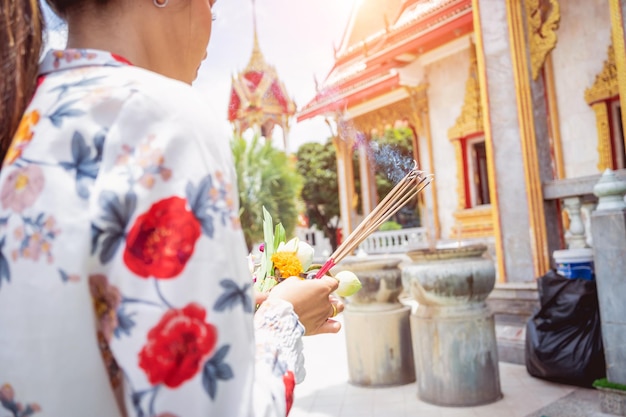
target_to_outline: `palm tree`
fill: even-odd
[[[255,136],[250,142],[241,137],[235,137],[231,144],[238,180],[238,185],[240,204],[240,218],[248,249],[252,250],[253,245],[263,241],[263,226],[262,207],[266,208],[274,220],[275,224],[282,223],[288,237],[292,236],[297,222],[299,202],[298,198],[302,184],[302,179],[295,169],[294,164],[285,153],[274,148],[269,141],[262,144],[259,137]]]

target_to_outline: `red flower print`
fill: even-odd
[[[98,329],[102,332],[103,336],[107,342],[111,340],[115,329],[118,325],[118,321],[116,311],[121,303],[122,297],[118,289],[108,283],[107,277],[103,275],[98,274],[89,276],[89,286],[98,325]]]
[[[139,365],[146,373],[150,383],[154,385],[162,383],[169,387],[174,388],[191,378],[199,371],[202,360],[212,352],[216,344],[217,338],[217,330],[214,326],[205,322],[206,312],[203,307],[195,303],[190,303],[181,310],[173,309],[166,312],[156,326],[149,331],[147,343],[139,353]]]
[[[295,377],[292,371],[287,371],[283,376],[283,382],[285,386],[286,406],[286,414],[288,415],[293,404],[294,398]]]
[[[178,197],[172,197],[157,202],[145,213],[139,216],[127,236],[126,247],[124,254],[124,261],[130,270],[141,277],[172,278],[178,275],[184,268],[194,250],[195,244],[201,233],[200,223],[186,207],[186,200]]]

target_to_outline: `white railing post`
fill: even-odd
[[[567,247],[570,249],[577,248],[583,248],[587,247],[585,236],[585,227],[581,215],[581,198],[577,196],[574,197],[563,198],[563,203],[569,217],[570,225],[569,229],[565,232],[565,239],[567,243]]]
[[[585,241],[587,247],[593,247],[593,240],[591,230],[591,217],[592,213],[595,209],[597,204],[593,201],[587,201],[582,203],[581,210],[583,218]]]

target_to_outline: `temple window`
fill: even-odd
[[[490,195],[487,152],[484,134],[482,106],[475,51],[473,46],[470,50],[470,67],[462,110],[453,127],[449,129],[448,136],[454,147],[457,165],[457,184],[458,208],[454,213],[455,225],[451,231],[452,236],[460,238],[489,236],[493,234],[493,219]]]
[[[626,155],[623,130],[622,126],[617,75],[614,50],[612,43],[608,49],[607,58],[601,71],[596,77],[594,84],[585,91],[585,99],[592,108],[595,114],[598,137],[598,170],[603,171],[608,168],[613,169],[621,169],[626,168]]]
[[[468,160],[467,177],[470,182],[469,186],[470,202],[470,206],[474,207],[491,203],[490,199],[488,178],[487,165],[486,146],[484,136],[466,140],[467,148],[467,162]]]

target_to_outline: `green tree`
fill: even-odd
[[[336,165],[336,151],[330,139],[326,144],[312,143],[303,144],[298,150],[296,167],[304,182],[301,193],[301,198],[304,202],[307,216],[311,224],[317,226],[329,240],[333,249],[337,248],[337,233],[340,217],[339,195]]]
[[[414,132],[408,127],[387,128],[382,136],[373,137],[370,143],[370,156],[375,162],[375,177],[377,192],[380,200],[382,200],[413,166],[413,142]],[[391,219],[406,227],[414,227],[419,225],[419,214],[417,210],[417,200],[413,199],[404,207]]]
[[[287,236],[292,236],[297,222],[298,212],[298,198],[302,185],[302,179],[296,170],[292,161],[285,153],[273,147],[269,141],[262,144],[259,138],[255,137],[249,142],[239,136],[232,140],[231,146],[238,179],[237,183],[239,192],[240,214],[241,224],[249,251],[254,244],[263,241],[263,218],[262,207],[266,208],[274,220],[274,224],[282,223]]]

